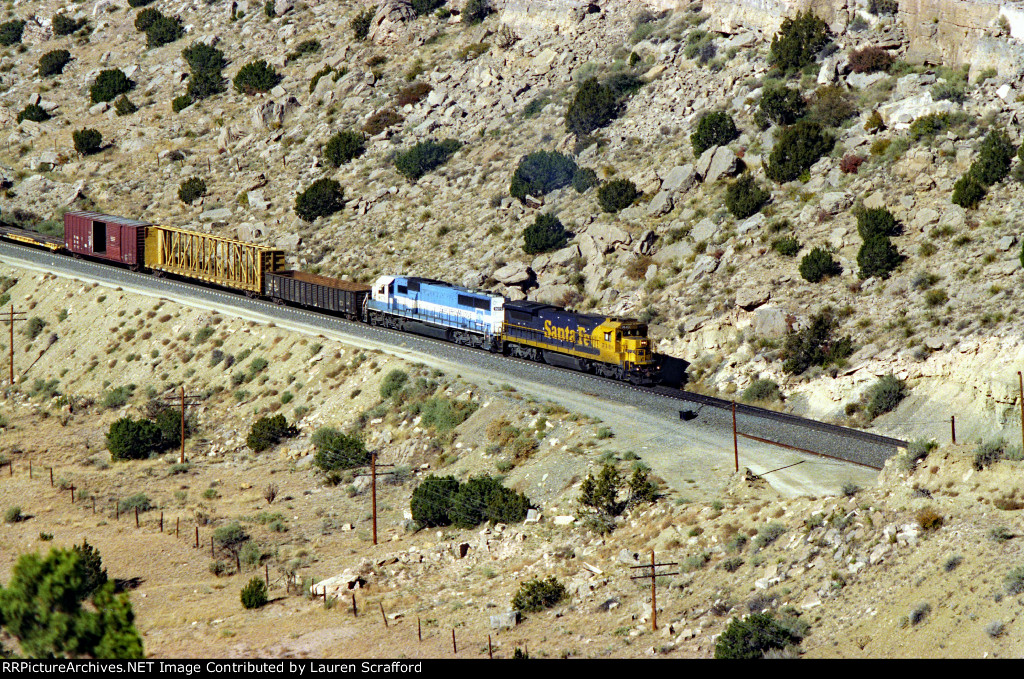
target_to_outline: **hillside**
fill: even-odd
[[[1024,84],[1007,62],[1020,48],[1016,16],[971,14],[964,47],[1002,56],[991,68],[952,62],[949,21],[935,19],[936,49],[926,51],[929,6],[831,4],[811,44],[788,44],[782,22],[729,9],[741,5],[523,0],[481,2],[156,2],[23,0],[0,9],[0,220],[56,234],[68,208],[110,212],[281,247],[294,268],[363,281],[388,272],[421,275],[649,323],[659,351],[691,361],[688,387],[912,439],[947,441],[953,414],[960,446],[942,446],[917,464],[895,459],[873,487],[842,497],[781,498],[765,485],[709,467],[697,481],[662,483],[659,503],[631,508],[607,536],[554,518],[576,515],[582,479],[611,461],[628,477],[637,460],[604,422],[518,393],[514,385],[478,384],[381,354],[127,293],[4,267],[0,295],[41,320],[15,339],[21,382],[5,394],[0,454],[16,464],[13,480],[0,486],[0,508],[19,506],[31,519],[3,526],[0,559],[7,570],[18,553],[90,539],[117,578],[143,578],[132,596],[148,651],[156,656],[251,655],[445,655],[450,626],[464,632],[474,658],[484,652],[490,615],[505,612],[521,579],[554,575],[569,587],[569,600],[496,636],[503,656],[522,643],[537,655],[708,657],[730,617],[764,607],[810,626],[799,650],[809,657],[1019,657],[1019,595],[1003,578],[1020,565],[1019,448],[1003,445],[1003,460],[976,470],[975,452],[1021,432],[1018,380],[1024,346],[1013,320],[1022,312],[1020,123]],[[438,471],[461,478],[496,472],[540,506],[541,523],[464,530],[408,530],[409,495],[423,477]],[[237,592],[252,573],[214,576],[209,553],[156,531],[154,509],[141,529],[110,516],[114,501],[144,491],[159,509],[207,532],[238,519],[266,549],[278,599],[258,613],[240,612]],[[142,463],[112,463],[104,444],[110,423],[181,387],[199,396],[189,466],[178,468],[172,451]],[[312,471],[312,434],[322,425],[357,430],[403,472],[382,494],[383,544],[370,546],[365,479],[353,476],[332,487]],[[316,581],[346,572],[361,576],[360,617],[283,592],[290,572]],[[627,567],[653,550],[685,572],[668,580],[657,634],[648,633],[646,591],[630,582]],[[299,436],[257,456],[244,445],[254,419],[280,413],[299,426]],[[96,517],[26,470],[31,459],[108,504]],[[540,216],[562,222],[549,252],[524,235]],[[408,401],[382,398],[380,384],[393,369],[408,374]],[[321,180],[337,181],[338,192],[310,201],[298,197]],[[422,422],[426,402],[446,413],[441,429]],[[773,522],[782,536],[756,551],[752,543]],[[378,603],[398,622],[381,637]],[[99,148],[87,149],[74,133],[99,132]],[[421,647],[411,632],[418,617],[430,632]],[[262,499],[268,484],[281,486],[276,505]],[[888,374],[900,389],[871,391]],[[522,159],[537,153],[530,182]]]
[[[380,354],[118,291],[5,268],[10,293],[44,323],[34,339],[20,330],[16,338],[19,387],[5,393],[0,454],[6,464],[0,496],[5,518],[16,507],[24,519],[5,523],[0,536],[0,573],[7,573],[19,554],[88,542],[99,549],[110,576],[127,584],[147,653],[153,657],[451,657],[450,631],[456,629],[459,657],[483,657],[490,634],[498,658],[525,647],[533,657],[712,657],[716,638],[733,617],[768,610],[805,636],[797,651],[807,657],[1020,657],[1020,601],[1011,572],[1020,571],[1020,464],[1006,459],[975,469],[976,446],[942,447],[915,461],[905,453],[893,459],[871,487],[847,485],[839,496],[785,498],[744,472],[724,480],[724,490],[711,496],[701,486],[665,487],[656,503],[630,507],[601,534],[579,504],[583,479],[611,463],[625,479],[643,461],[617,443],[622,432],[504,385],[476,384]],[[482,473],[501,474],[508,486],[527,494],[539,510],[539,522],[415,530],[408,518],[411,491],[432,473],[466,479]],[[152,412],[151,397],[177,394],[178,384],[197,398],[183,466],[175,447],[145,461],[113,461],[105,443],[111,422]],[[335,486],[315,471],[312,434],[320,427],[357,428],[393,476],[380,478],[377,546],[372,545],[369,479],[345,474]],[[566,586],[569,597],[549,611],[528,614],[512,629],[492,629],[491,616],[505,616],[520,582],[550,576]],[[252,421],[273,413],[299,425],[299,435],[258,454],[244,445]],[[628,579],[652,551],[681,574],[658,579],[658,632],[651,632],[649,589]],[[238,575],[230,555],[206,547],[215,530],[238,522],[255,544]],[[238,593],[245,581],[268,574],[271,603],[255,612],[241,609]],[[426,419],[430,401],[451,403],[453,419]],[[396,369],[409,377],[400,392],[381,390]],[[145,505],[137,528],[130,506]],[[315,601],[300,592],[316,586]],[[71,298],[90,302],[68,309]]]

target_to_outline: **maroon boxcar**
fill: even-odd
[[[71,211],[64,214],[64,235],[66,248],[73,253],[120,263],[136,268],[145,264],[144,254],[146,230],[150,223],[117,216],[83,211]]]

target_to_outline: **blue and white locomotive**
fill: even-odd
[[[444,282],[420,277],[382,276],[375,281],[366,304],[366,319],[370,324],[434,337],[459,344],[496,352],[502,350],[502,334],[504,319],[504,296],[496,294],[473,290]]]

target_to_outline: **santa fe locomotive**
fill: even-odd
[[[638,320],[580,313],[528,300],[515,301],[491,292],[470,289],[427,278],[396,275],[380,276],[372,286],[286,269],[284,251],[213,235],[95,212],[73,211],[65,214],[63,239],[11,227],[0,227],[0,238],[160,275],[168,275],[310,309],[400,331],[424,335],[463,345],[640,384],[656,381],[660,357],[654,353],[647,326]]]

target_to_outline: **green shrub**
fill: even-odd
[[[266,583],[259,577],[254,577],[242,588],[240,596],[241,602],[244,608],[249,609],[255,609],[266,605],[268,598]]]
[[[809,253],[802,258],[799,268],[799,272],[804,279],[812,283],[819,283],[824,277],[839,275],[842,271],[841,265],[836,261],[828,250],[817,246]]]
[[[465,5],[462,11],[462,15],[463,22],[467,25],[474,25],[482,22],[493,10],[489,0],[468,0]]]
[[[780,650],[800,642],[800,638],[791,631],[777,622],[770,613],[755,613],[743,619],[733,618],[715,643],[715,659],[737,660],[762,659],[767,651]]]
[[[860,269],[859,276],[863,279],[871,277],[888,278],[891,272],[899,266],[905,258],[897,249],[887,236],[877,235],[865,240],[858,253],[857,260]]]
[[[774,380],[761,378],[754,381],[743,391],[741,398],[746,402],[767,401],[781,401],[782,395],[778,384]]]
[[[825,366],[845,358],[852,354],[853,347],[851,337],[836,339],[832,336],[838,324],[830,309],[826,308],[811,317],[807,327],[789,334],[786,338],[782,353],[784,361],[783,368],[789,374],[800,374],[812,365]]]
[[[919,117],[912,122],[908,132],[911,141],[929,140],[940,134],[955,128],[968,126],[972,121],[971,115],[961,112],[939,112]]]
[[[261,452],[277,444],[283,439],[298,435],[298,429],[293,425],[288,424],[284,415],[279,414],[269,417],[262,417],[255,421],[252,425],[245,444],[255,452]]]
[[[107,69],[99,73],[90,88],[91,102],[96,103],[110,101],[122,94],[129,92],[132,88],[133,84],[120,69]]]
[[[599,183],[596,173],[592,168],[579,168],[574,174],[572,180],[572,187],[580,194],[584,193],[591,188],[598,185]]]
[[[772,123],[782,126],[791,125],[805,115],[807,107],[806,101],[798,89],[790,88],[780,84],[766,86],[759,103],[758,111],[755,115],[755,120],[762,128],[766,128]]]
[[[18,124],[24,120],[40,123],[50,119],[51,117],[47,111],[37,104],[29,104],[18,114],[17,119]]]
[[[832,135],[824,131],[820,123],[812,121],[799,121],[793,125],[782,129],[769,156],[769,163],[765,170],[768,177],[774,181],[781,183],[796,179],[813,165],[824,155],[830,152],[834,146],[835,141]]]
[[[0,24],[0,46],[11,46],[21,42],[24,28],[26,21],[16,19]]]
[[[980,471],[994,464],[1005,457],[1006,443],[1004,439],[997,439],[984,442],[980,442],[975,452],[973,463],[974,470]]]
[[[501,485],[500,481],[490,476],[480,476],[472,478],[460,487],[453,497],[449,517],[452,523],[459,527],[470,528],[485,522],[498,523],[517,523],[525,519],[528,509],[532,506],[529,500],[523,493],[518,493]]]
[[[974,174],[968,172],[959,179],[954,185],[953,193],[951,198],[951,202],[966,209],[974,209],[985,198],[987,191],[985,185],[980,182]]]
[[[427,15],[433,13],[438,9],[444,5],[446,0],[412,0],[411,4],[418,17]]]
[[[869,0],[869,7],[868,11],[872,14],[878,16],[891,16],[897,14],[898,10],[898,0]]]
[[[408,150],[397,154],[394,161],[396,169],[408,179],[414,181],[447,162],[462,145],[459,141],[452,139],[447,139],[440,142],[430,140],[418,143]]]
[[[511,196],[522,201],[528,195],[539,197],[570,184],[578,170],[576,163],[570,158],[556,151],[537,151],[521,158],[512,178],[509,191]]]
[[[810,98],[809,113],[809,119],[818,122],[827,127],[835,127],[840,125],[845,121],[858,113],[856,105],[852,94],[839,85],[827,85],[817,89]]]
[[[545,580],[535,579],[522,583],[519,589],[513,597],[511,603],[513,610],[524,612],[536,612],[553,607],[568,597],[568,593],[565,587],[552,576]]]
[[[761,528],[758,533],[753,542],[755,548],[762,549],[770,545],[776,541],[786,532],[786,527],[779,523],[770,523]]]
[[[161,446],[161,432],[156,424],[148,420],[136,420],[126,416],[111,424],[107,436],[107,446],[113,460],[129,460],[146,459]]]
[[[345,204],[344,193],[339,183],[334,180],[324,178],[316,181],[305,190],[296,196],[295,213],[306,222],[313,222],[318,218],[332,215],[343,208]]]
[[[604,212],[615,213],[631,205],[641,195],[632,181],[624,179],[617,179],[605,183],[598,188],[597,195],[599,204]]]
[[[931,87],[931,92],[932,98],[936,101],[940,101],[947,100],[962,105],[966,100],[966,83],[958,79],[950,81],[937,83]]]
[[[886,49],[873,45],[851,52],[849,56],[849,62],[851,70],[855,73],[871,73],[881,71],[887,72],[893,61],[893,57]]]
[[[363,127],[363,131],[370,135],[376,135],[383,131],[389,127],[399,124],[404,121],[404,117],[399,114],[393,109],[384,109],[372,114]]]
[[[432,90],[432,86],[426,83],[421,82],[417,82],[399,89],[396,95],[396,102],[398,106],[413,105],[422,100]]]
[[[145,30],[147,37],[147,47],[151,49],[157,48],[176,41],[184,36],[184,28],[181,20],[176,17],[171,17],[160,15],[149,24]]]
[[[627,501],[627,505],[631,506],[643,503],[654,503],[658,497],[658,488],[657,484],[649,479],[649,469],[645,466],[638,463],[635,467],[633,473],[627,482],[629,497]]]
[[[187,90],[187,96],[190,102],[207,98],[225,91],[225,82],[220,72],[193,72],[189,79]]]
[[[139,11],[136,15],[134,24],[138,32],[144,32],[159,18],[163,16],[161,12],[156,8],[147,8]]]
[[[458,493],[460,486],[459,482],[452,476],[438,477],[431,475],[424,479],[411,494],[410,508],[414,521],[424,527],[434,527],[451,525],[452,520],[448,517],[452,510],[454,497]]]
[[[386,400],[400,392],[408,380],[408,373],[399,369],[393,369],[386,375],[381,384],[380,389],[380,394],[381,398]]]
[[[84,539],[82,545],[73,545],[72,549],[80,559],[83,577],[83,591],[89,596],[109,581],[106,570],[102,568],[102,560],[98,551]]]
[[[694,155],[699,157],[704,151],[714,146],[721,146],[739,137],[739,132],[731,116],[726,111],[717,111],[708,113],[702,116],[690,138],[693,149]]]
[[[313,434],[312,441],[317,450],[314,456],[314,465],[322,471],[327,473],[339,471],[369,464],[371,454],[367,451],[363,442],[358,437],[346,434],[332,427],[321,427]]]
[[[1006,593],[1013,596],[1024,593],[1024,566],[1018,566],[1010,571],[1004,578],[1004,582]]]
[[[63,36],[70,35],[85,27],[88,23],[88,20],[84,18],[77,20],[63,14],[55,14],[52,18],[52,28],[55,36]]]
[[[791,257],[795,256],[801,250],[801,245],[797,239],[793,237],[787,236],[772,240],[772,249],[784,256]]]
[[[814,62],[815,55],[824,48],[831,38],[831,32],[826,23],[809,10],[805,12],[798,12],[795,17],[783,20],[779,31],[770,43],[769,64],[784,70],[800,69]]]
[[[317,53],[321,50],[321,43],[315,39],[308,39],[299,43],[292,51],[288,53],[286,57],[288,61],[293,61],[298,59],[305,55]]]
[[[607,125],[617,114],[617,98],[610,88],[599,83],[597,79],[591,78],[580,84],[573,100],[570,104],[566,113],[565,119],[567,130],[578,137],[582,137],[589,134],[593,131]]]
[[[879,236],[888,237],[900,235],[903,229],[901,224],[887,208],[874,208],[872,209],[864,209],[856,212],[858,233],[864,241]]]
[[[122,95],[114,101],[114,107],[117,115],[120,116],[130,115],[138,111],[138,107],[128,99],[126,95]]]
[[[145,7],[153,2],[155,0],[128,0],[128,5],[133,8]]]
[[[134,385],[127,385],[111,389],[104,393],[101,402],[103,407],[109,409],[118,408],[125,405],[128,401],[134,390]]]
[[[203,179],[197,177],[192,177],[182,182],[179,187],[178,194],[179,198],[183,203],[190,204],[206,194],[207,187]]]
[[[869,419],[874,419],[880,415],[894,410],[908,393],[906,383],[891,374],[882,377],[866,391],[867,402],[865,412]]]
[[[172,101],[172,111],[175,113],[182,111],[193,103],[193,99],[188,95],[182,95],[174,98]]]
[[[604,464],[596,479],[592,474],[588,474],[581,485],[578,501],[581,505],[611,516],[615,516],[622,512],[626,504],[618,500],[619,487],[621,480],[618,472],[613,464]]]
[[[362,155],[365,150],[365,139],[364,134],[350,130],[344,130],[333,135],[328,141],[324,148],[324,156],[332,166],[338,167]]]
[[[6,510],[4,517],[5,523],[11,524],[20,522],[25,520],[26,518],[21,509],[20,506],[12,506]]]
[[[124,499],[118,501],[118,511],[121,513],[129,513],[137,510],[140,513],[154,509],[155,506],[145,493],[139,493]]]
[[[277,85],[283,78],[264,60],[260,59],[244,65],[235,76],[233,83],[237,91],[244,94],[253,95],[257,93],[267,93]]]
[[[732,215],[741,221],[759,212],[762,207],[770,200],[771,196],[770,192],[761,188],[750,173],[746,173],[737,180],[730,184],[726,192],[725,201],[726,206]]]
[[[524,242],[523,249],[525,253],[532,255],[559,249],[565,246],[569,234],[557,217],[551,214],[538,213],[533,223],[525,228],[523,232]]]
[[[70,51],[63,49],[49,51],[40,58],[38,66],[38,72],[41,77],[46,77],[61,74],[65,66],[70,62],[71,58]]]
[[[369,8],[355,16],[350,22],[350,27],[352,28],[355,39],[361,41],[367,38],[371,24],[376,12],[376,8]]]
[[[309,86],[309,93],[312,94],[314,93],[318,84],[321,79],[334,73],[334,69],[330,66],[325,66],[311,78]]]
[[[987,135],[981,146],[977,160],[972,165],[969,172],[978,182],[987,187],[1005,179],[1010,173],[1011,162],[1015,155],[1017,150],[1004,131],[998,130],[991,130]]]
[[[182,50],[182,56],[186,61],[193,73],[214,73],[219,75],[227,63],[223,52],[219,49],[202,42],[197,42]]]

